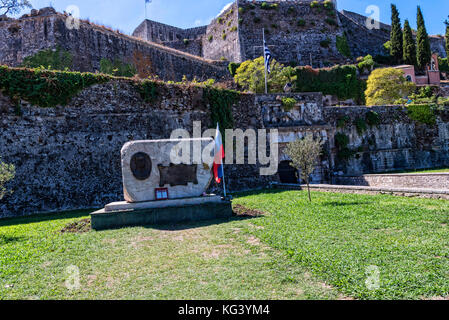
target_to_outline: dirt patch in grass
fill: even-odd
[[[90,218],[89,218],[71,223],[65,226],[61,231],[61,233],[82,233],[89,232],[91,229],[91,222]]]
[[[233,211],[236,216],[241,217],[259,217],[265,215],[265,213],[261,211],[253,209],[248,208],[243,206],[239,204],[233,206]]]

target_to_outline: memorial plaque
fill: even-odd
[[[145,180],[149,178],[151,176],[152,164],[151,160],[148,154],[142,152],[138,152],[131,157],[131,161],[130,164],[131,170],[135,178],[139,180]]]
[[[197,173],[197,165],[189,165],[181,164],[177,165],[171,164],[168,168],[161,165],[157,165],[160,173],[160,188],[166,185],[175,186],[187,186],[189,182],[194,184],[198,184]]]

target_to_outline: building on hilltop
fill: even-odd
[[[69,28],[67,23],[68,15],[56,12],[52,7],[35,10],[17,19],[0,16],[0,64],[11,66],[20,66],[26,57],[32,56],[43,50],[61,48],[71,53],[73,57],[72,70],[98,72],[102,59],[117,60],[129,64],[136,65],[136,61],[150,61],[153,74],[164,80],[180,81],[185,76],[189,79],[205,80],[211,78],[218,80],[227,80],[231,78],[227,68],[229,62],[241,62],[263,56],[262,29],[265,30],[266,41],[275,59],[282,63],[292,65],[310,65],[316,68],[345,63],[350,59],[369,54],[374,55],[385,55],[383,44],[389,40],[391,27],[385,24],[380,24],[380,28],[371,30],[366,27],[367,17],[352,12],[336,10],[336,1],[313,0],[267,1],[237,0],[212,21],[209,25],[195,28],[183,29],[150,20],[143,21],[135,30],[132,37],[115,30],[81,19],[79,28]],[[446,56],[444,44],[445,38],[441,36],[430,36],[432,51],[442,57]]]
[[[357,13],[344,10],[339,13],[336,9],[337,2],[320,0],[318,7],[314,0],[268,1],[236,0],[233,4],[218,16],[207,26],[190,29],[181,29],[150,20],[143,21],[134,31],[133,36],[149,41],[154,42],[209,59],[240,62],[262,56],[262,29],[265,29],[267,43],[275,59],[283,63],[298,65],[311,65],[319,67],[346,62],[348,55],[343,52],[339,42],[346,39],[352,57],[364,56],[368,54],[375,56],[387,54],[383,46],[390,38],[391,26],[379,22],[379,29],[369,29],[366,22],[370,19]],[[430,36],[432,51],[442,57],[446,56],[444,45],[444,37]]]

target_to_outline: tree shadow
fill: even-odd
[[[11,217],[0,219],[0,227],[12,226],[17,225],[23,225],[48,221],[53,221],[65,219],[78,218],[84,217],[95,211],[97,209],[83,209],[85,210],[80,210],[60,212],[49,213],[30,215],[23,216],[17,217]]]
[[[13,236],[0,235],[0,246],[3,245],[11,244],[12,243],[24,241],[27,238],[23,236],[21,236],[17,237]]]
[[[187,230],[224,224],[236,221],[242,221],[256,219],[261,217],[237,215],[239,216],[235,216],[228,218],[216,219],[212,220],[194,221],[176,223],[168,224],[158,224],[144,225],[143,228],[154,229],[164,231],[182,231]]]

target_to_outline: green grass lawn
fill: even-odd
[[[266,191],[238,195],[234,203],[267,212],[267,216],[249,219],[240,218],[174,226],[127,228],[116,230],[70,234],[60,232],[67,224],[87,218],[88,212],[63,213],[55,216],[25,218],[0,221],[0,299],[340,299],[345,297],[392,299],[412,298],[417,299],[449,296],[449,202],[441,200],[413,199],[381,195],[377,196],[321,193],[313,193],[313,204],[308,203],[306,193],[298,191],[277,192]],[[74,265],[79,271],[80,287],[71,291],[64,285],[69,276],[67,267]],[[376,266],[379,271],[379,289],[369,290],[366,285],[368,266]]]
[[[40,217],[0,221],[0,299],[335,299],[343,296],[312,276],[307,270],[290,259],[282,252],[269,248],[251,234],[255,230],[254,219],[237,218],[203,223],[179,225],[175,228],[169,226],[157,228],[142,227],[98,232],[93,231],[79,234],[61,234],[60,230],[69,223],[86,218],[89,212],[74,212],[44,218]],[[67,268],[72,265],[79,269],[80,288],[69,291],[64,283],[70,278]],[[73,279],[68,284],[74,284]]]
[[[245,206],[267,211],[271,214],[254,222],[258,227],[252,233],[264,243],[287,254],[298,264],[307,268],[314,275],[338,289],[344,294],[360,299],[415,299],[449,297],[449,201],[398,197],[382,195],[375,196],[347,194],[313,193],[313,204],[308,203],[305,192],[268,192],[243,195],[235,201]],[[379,287],[367,287],[366,282],[373,278],[375,267],[378,271]]]

